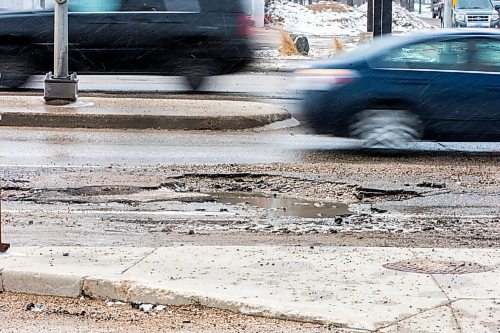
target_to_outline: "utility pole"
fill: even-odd
[[[451,28],[453,24],[452,19],[452,13],[453,13],[452,9],[453,3],[452,5],[452,0],[445,0],[444,4],[443,23],[443,27],[446,28]]]
[[[67,104],[74,102],[78,99],[78,81],[76,73],[69,75],[68,66],[68,0],[55,0],[54,17],[54,73],[50,72],[46,74],[44,94],[44,98],[47,103],[62,104]]]
[[[373,32],[373,21],[374,15],[373,8],[374,0],[367,0],[367,32]]]
[[[373,0],[373,37],[381,36],[385,34],[390,34],[392,31],[392,0]]]

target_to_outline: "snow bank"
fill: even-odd
[[[284,30],[295,33],[302,33],[311,35],[326,36],[358,35],[361,31],[366,31],[367,12],[367,4],[355,8],[338,3],[329,4],[325,1],[322,6],[307,6],[301,5],[284,0],[271,0],[267,8],[266,15],[276,24],[281,24]],[[432,26],[426,23],[416,16],[398,4],[393,2],[393,32],[409,32],[432,28]]]

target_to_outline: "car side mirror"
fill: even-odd
[[[495,10],[500,11],[500,3],[499,5],[495,5],[494,9],[495,7]]]

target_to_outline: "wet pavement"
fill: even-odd
[[[312,219],[319,218],[334,218],[338,216],[348,216],[354,214],[348,210],[348,206],[342,203],[324,202],[316,202],[303,199],[282,198],[275,195],[271,197],[251,195],[243,193],[215,193],[210,196],[218,202],[227,205],[240,205],[263,209],[266,211],[265,218],[295,217]],[[263,180],[260,185],[265,185]]]
[[[342,149],[353,141],[304,135],[301,128],[274,131],[208,132],[136,131],[26,130],[0,128],[1,179],[3,191],[3,215],[5,240],[18,245],[69,244],[80,245],[139,244],[290,244],[299,243],[391,246],[405,244],[409,246],[499,246],[499,161],[500,156],[494,151],[446,151],[440,144],[437,150],[413,151],[398,155],[369,154]]]

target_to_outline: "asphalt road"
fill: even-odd
[[[77,245],[158,246],[186,244],[236,245],[275,244],[308,244],[378,246],[466,246],[471,247],[500,246],[499,207],[500,155],[485,144],[470,147],[424,143],[401,155],[365,153],[355,150],[356,141],[309,135],[302,127],[273,130],[226,132],[71,130],[0,128],[0,172],[3,191],[3,228],[6,240],[17,245]],[[325,215],[320,207],[341,208]],[[353,214],[346,218],[345,208]],[[297,210],[297,215],[284,214]]]
[[[224,164],[239,163],[246,164],[269,163],[301,163],[318,154],[328,156],[333,152],[359,148],[359,141],[324,136],[308,135],[306,129],[300,127],[275,130],[267,128],[237,132],[181,131],[129,130],[124,131],[102,130],[83,130],[0,128],[0,166],[18,166],[22,165],[37,166],[108,166],[114,164],[122,164],[130,167],[165,163],[172,164]],[[497,143],[444,143],[422,142],[407,145],[415,153],[439,154],[457,152],[472,153],[499,153]]]

